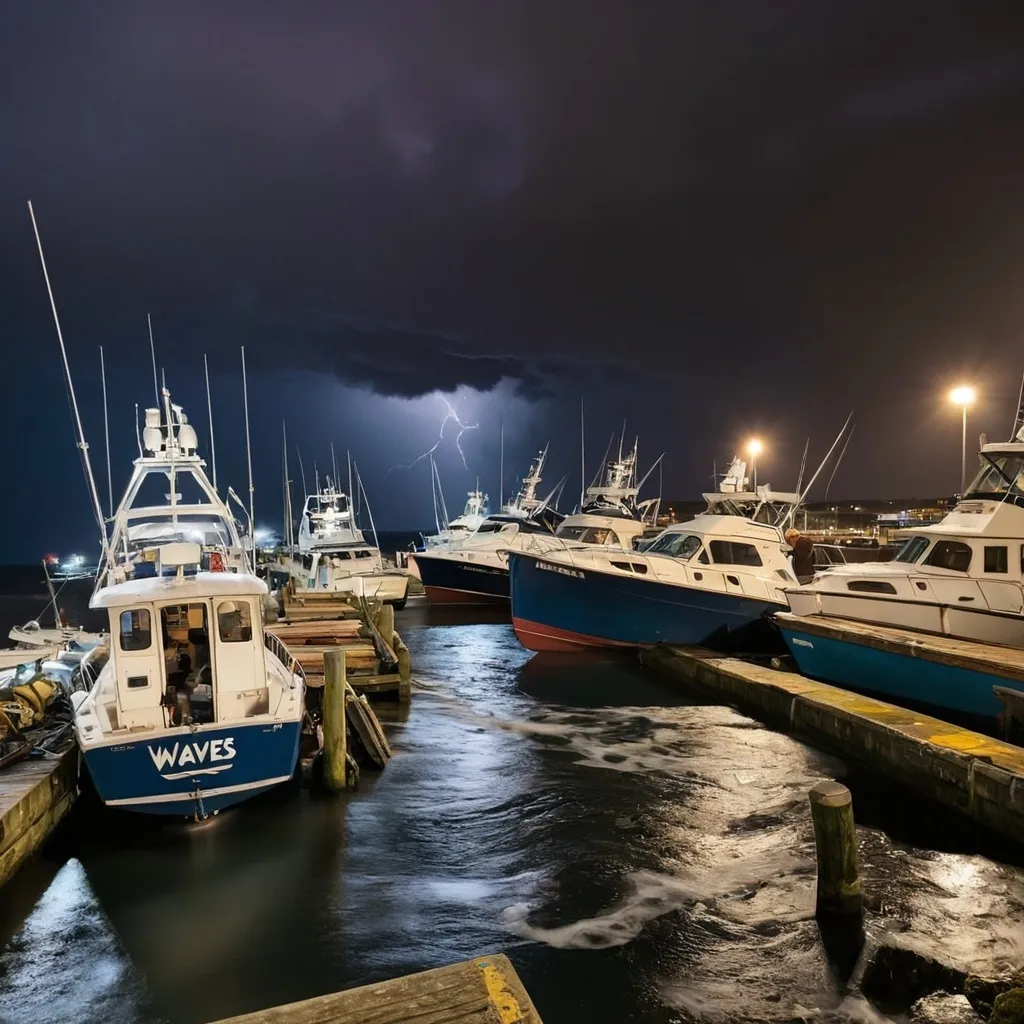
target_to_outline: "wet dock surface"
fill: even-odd
[[[31,864],[0,899],[0,1022],[204,1022],[450,963],[500,948],[509,955],[546,1024],[589,1019],[654,1024],[695,1020],[879,1020],[857,995],[840,996],[814,920],[814,862],[807,790],[823,777],[842,778],[853,790],[871,935],[977,968],[1024,962],[1024,875],[1020,850],[828,756],[723,707],[688,703],[657,677],[629,661],[530,657],[500,620],[466,625],[450,609],[439,615],[412,601],[397,623],[412,652],[416,687],[408,717],[388,726],[395,760],[350,798],[316,799],[298,791],[274,793],[198,830],[159,826],[129,816],[86,814],[81,804],[44,859]]]

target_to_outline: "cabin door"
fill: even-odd
[[[261,634],[258,623],[254,622],[255,615],[252,600],[248,597],[217,599],[214,603],[215,626],[213,633],[215,644],[214,655],[217,719],[221,721],[246,717],[245,707],[247,703],[240,695],[266,688]]]

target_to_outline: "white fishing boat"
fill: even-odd
[[[625,454],[620,447],[618,457],[606,463],[601,481],[592,483],[583,496],[579,513],[564,517],[549,508],[550,498],[537,503],[535,482],[530,501],[535,504],[531,513],[512,517],[493,516],[456,548],[415,554],[414,559],[428,598],[433,602],[471,604],[509,601],[509,551],[543,551],[595,544],[619,550],[632,549],[634,540],[655,526],[659,499],[637,503],[638,494],[646,478],[636,480],[637,444]]]
[[[193,427],[163,389],[164,410],[149,409],[132,478],[116,512],[90,607],[106,611],[109,623],[109,656],[89,694],[76,699],[75,729],[82,755],[99,796],[110,806],[150,813],[203,817],[288,780],[294,772],[303,717],[304,679],[301,669],[263,622],[267,585],[253,574],[233,516],[206,476]],[[166,492],[161,503],[148,493],[155,482]]]
[[[272,578],[278,585],[294,579],[297,590],[329,591],[340,595],[356,594],[404,608],[408,593],[408,576],[404,571],[386,567],[378,546],[368,543],[355,521],[349,495],[339,490],[332,479],[328,477],[326,486],[307,496],[300,518],[296,554],[282,553],[269,567]]]
[[[20,626],[13,627],[8,635],[17,650],[30,651],[55,647],[80,647],[103,643],[105,634],[87,631],[82,627],[72,625],[64,621],[64,617],[58,602],[58,595],[53,586],[49,560],[44,558],[42,565],[49,594],[49,605],[52,611],[54,622],[54,626],[43,626],[39,619],[33,619]]]
[[[279,639],[263,628],[265,584],[254,575],[232,516],[205,475],[195,432],[165,387],[157,392],[158,406],[147,411],[132,478],[113,518],[110,536],[100,504],[32,204],[28,204],[51,305],[89,493],[100,532],[102,557],[90,606],[106,613],[110,625],[107,657],[88,693],[73,695],[75,733],[84,762],[98,794],[107,805],[133,811],[203,818],[293,777],[304,714],[305,676]],[[248,405],[245,401],[246,437],[248,451]],[[249,523],[253,520],[251,474]]]
[[[937,524],[907,530],[902,547],[890,562],[838,564],[816,574],[812,582],[787,592],[794,616],[832,616],[982,642],[1024,647],[1024,481],[1024,427],[1009,442],[985,443],[980,448],[981,469],[953,510]]]

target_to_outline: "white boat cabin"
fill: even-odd
[[[655,582],[701,590],[716,591],[786,605],[785,588],[796,583],[786,543],[779,527],[734,515],[703,514],[687,522],[667,527],[643,552],[574,548],[548,557],[559,563],[600,572],[643,577]]]
[[[292,720],[299,711],[304,687],[290,656],[274,635],[264,633],[262,608],[267,586],[252,574],[196,571],[187,575],[184,567],[197,565],[201,555],[199,544],[173,544],[160,549],[159,567],[176,569],[176,574],[136,579],[103,588],[94,595],[90,607],[106,609],[109,617],[109,658],[93,690],[77,712],[77,728],[83,743],[120,732],[239,722],[261,715]]]

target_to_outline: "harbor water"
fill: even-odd
[[[412,600],[397,624],[412,653],[415,684],[411,708],[387,726],[395,758],[379,777],[365,772],[358,791],[345,798],[317,797],[291,786],[196,827],[168,826],[79,803],[68,824],[0,896],[0,1022],[41,1024],[159,1022],[194,1024],[501,950],[508,953],[547,1024],[586,1020],[654,1024],[690,1021],[876,1021],[888,1019],[855,991],[843,994],[814,919],[814,847],[806,792],[821,778],[842,778],[852,789],[859,830],[869,938],[981,970],[1024,965],[1024,878],[1018,851],[878,780],[852,773],[843,762],[760,726],[730,708],[692,703],[630,660],[528,655],[499,614],[475,623]]]

